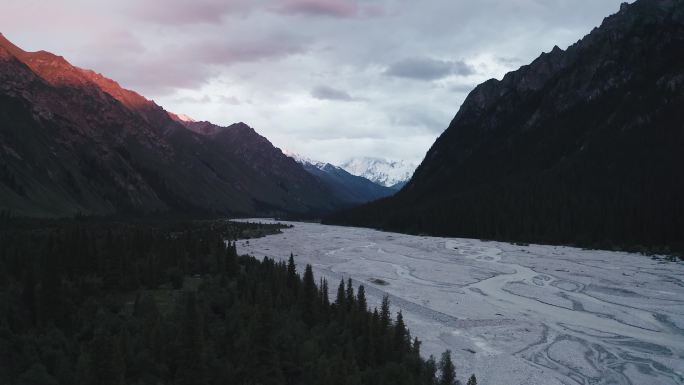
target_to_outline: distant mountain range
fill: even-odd
[[[565,50],[555,47],[529,64],[505,75],[502,80],[489,80],[479,85],[469,94],[449,126],[433,145],[407,185],[395,196],[333,215],[326,223],[369,226],[397,231],[492,239],[657,250],[665,252],[684,248],[684,0],[639,0],[631,4],[623,3],[619,12],[605,19],[601,26]]]
[[[363,177],[383,186],[389,187],[398,191],[409,181],[417,165],[402,161],[390,161],[381,158],[365,157],[360,158],[354,158],[347,161],[339,166],[352,174]]]
[[[305,170],[319,179],[331,190],[338,200],[349,206],[357,205],[393,195],[397,190],[371,181],[361,176],[357,176],[352,174],[340,167],[324,162],[315,161],[294,153],[284,152],[303,166]]]
[[[311,174],[244,123],[221,127],[208,122],[196,122],[184,116],[168,112],[153,102],[97,73],[73,66],[62,57],[45,51],[25,52],[0,35],[0,210],[23,216],[68,216],[76,214],[94,215],[172,213],[193,214],[315,216],[349,204],[338,199],[325,183]]]

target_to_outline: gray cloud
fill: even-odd
[[[137,3],[129,9],[129,13],[134,16],[154,23],[170,25],[182,25],[202,23],[215,24],[220,24],[225,17],[234,14],[245,16],[253,12],[271,12],[283,14],[317,17],[345,18],[364,17],[374,17],[384,14],[383,8],[376,4],[361,6],[357,0],[197,0],[193,1],[181,0],[146,0]]]
[[[181,25],[199,23],[210,23],[219,24],[225,15],[233,13],[243,13],[248,12],[263,1],[257,0],[197,0],[193,1],[179,0],[147,0],[145,1],[137,1],[132,4],[128,10],[128,13],[135,17],[148,21],[160,24]]]
[[[155,100],[168,110],[221,124],[246,121],[275,144],[323,161],[366,155],[419,161],[437,136],[447,126],[470,89],[489,78],[498,78],[557,46],[564,48],[578,40],[619,8],[621,0],[549,0],[545,1],[475,0],[190,0],[119,0],[110,2],[74,0],[7,0],[1,5],[0,22],[5,36],[27,50],[51,50],[77,65],[95,70]],[[313,98],[341,102],[316,103]]]
[[[474,67],[462,61],[451,61],[439,60],[428,58],[410,58],[396,62],[388,67],[384,74],[391,76],[421,80],[437,80],[452,75],[468,76],[475,73]]]
[[[250,62],[268,59],[275,59],[294,54],[297,54],[306,51],[306,44],[293,38],[285,36],[274,36],[269,38],[252,41],[233,42],[231,41],[212,41],[193,44],[177,51],[188,57],[183,60],[192,61],[203,64],[221,64],[228,65],[240,62]]]
[[[285,13],[308,15],[321,16],[340,17],[344,18],[357,16],[359,13],[359,7],[355,1],[345,0],[287,0],[275,8],[280,12]]]
[[[350,101],[355,100],[345,91],[333,88],[326,86],[317,86],[312,89],[311,93],[312,97],[322,100]]]
[[[449,89],[455,92],[460,93],[468,93],[473,90],[476,86],[477,85],[469,84],[458,84],[450,87]]]

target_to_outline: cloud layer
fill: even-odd
[[[429,58],[411,58],[402,60],[392,64],[385,72],[387,75],[412,79],[425,80],[434,80],[444,78],[451,75],[468,76],[476,73],[475,68],[461,60],[455,61],[438,60]]]
[[[321,161],[340,162],[349,157],[369,155],[419,162],[436,137],[447,127],[468,92],[478,83],[519,67],[558,44],[562,49],[582,37],[608,15],[617,11],[621,0],[551,0],[547,1],[525,0],[434,0],[430,1],[388,0],[123,0],[116,2],[5,0],[0,18],[1,33],[29,51],[44,49],[63,55],[75,65],[94,69],[151,98],[171,111],[224,124],[245,120],[275,144]]]

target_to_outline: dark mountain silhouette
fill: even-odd
[[[520,241],[571,244],[604,247],[644,247],[663,250],[684,248],[684,2],[673,0],[639,0],[632,4],[623,4],[619,12],[605,19],[600,27],[564,51],[557,47],[500,80],[489,80],[478,86],[470,93],[446,131],[438,138],[408,184],[395,196],[364,206],[335,214],[327,222],[340,224],[369,226],[406,232]]]
[[[326,186],[249,127],[242,123],[223,128],[215,126],[211,132],[205,132],[136,93],[122,88],[115,82],[97,73],[72,66],[63,58],[45,51],[25,52],[0,35],[0,209],[22,216],[69,216],[77,213],[98,215],[170,212],[240,215],[316,215],[331,210],[340,204]]]

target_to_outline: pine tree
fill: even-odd
[[[327,309],[330,305],[329,298],[329,294],[328,283],[327,279],[322,278],[321,283],[320,291],[321,295],[321,302],[323,307]]]
[[[434,356],[430,355],[429,359],[425,363],[423,373],[423,383],[426,385],[436,385],[436,381],[437,365]]]
[[[315,322],[315,312],[316,288],[311,265],[307,264],[305,270],[303,281],[303,293],[302,297],[303,305],[303,319],[308,327],[312,327]]]
[[[439,366],[441,372],[439,380],[437,385],[456,385],[457,383],[456,379],[455,368],[451,359],[451,350],[447,350],[442,354]]]
[[[288,260],[287,269],[287,286],[291,289],[296,291],[299,281],[299,277],[297,276],[296,267],[294,260],[292,252]]]
[[[176,383],[180,385],[200,385],[206,383],[206,366],[204,353],[203,322],[199,309],[196,296],[194,292],[187,292],[186,294],[184,310],[181,322],[179,339],[180,345],[180,357],[179,366],[176,375]]]
[[[335,302],[337,309],[342,313],[345,309],[346,303],[345,298],[346,294],[345,293],[345,284],[344,279],[342,279],[338,287],[336,298],[336,302]]]
[[[417,357],[420,357],[420,353],[421,341],[416,337],[415,337],[412,344],[412,354]]]
[[[386,295],[384,295],[382,301],[380,313],[380,326],[383,332],[387,330],[389,326],[390,322],[390,314],[389,297]]]
[[[355,298],[354,291],[351,278],[348,278],[346,290],[346,300],[347,310],[351,310],[353,307],[355,302]]]
[[[226,250],[226,256],[225,267],[227,275],[231,277],[235,276],[239,271],[239,266],[237,258],[236,246],[234,242],[232,243],[229,242],[229,244]]]
[[[407,332],[403,318],[402,311],[398,311],[396,321],[394,327],[394,338],[393,342],[395,351],[400,354],[398,355],[401,357],[406,348]]]
[[[357,298],[357,305],[360,312],[363,313],[367,312],[367,303],[365,295],[365,289],[363,285],[360,285],[358,289]]]
[[[468,385],[477,385],[477,380],[475,375],[474,374],[468,379],[467,384]]]

